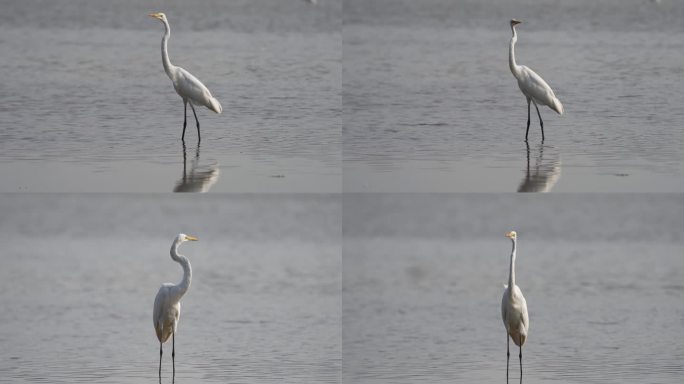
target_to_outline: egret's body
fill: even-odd
[[[501,309],[502,317],[507,333],[507,383],[508,381],[508,362],[510,357],[509,342],[509,337],[513,340],[516,345],[520,347],[519,360],[520,358],[520,381],[522,384],[522,347],[527,338],[529,327],[529,320],[526,301],[520,289],[515,283],[515,266],[517,239],[517,234],[514,230],[506,234],[512,241],[512,251],[510,259],[509,281],[505,288],[502,299]]]
[[[530,123],[530,102],[534,103],[536,109],[539,117],[542,135],[542,140],[544,139],[543,122],[537,104],[546,105],[561,115],[565,112],[563,106],[556,96],[550,86],[535,72],[526,66],[517,64],[515,57],[515,45],[517,41],[517,34],[515,26],[521,22],[516,20],[511,20],[512,37],[510,42],[509,53],[509,66],[512,73],[517,80],[520,89],[527,99],[528,107],[528,116],[525,140],[528,136]]]
[[[184,104],[184,121],[182,139],[184,140],[185,129],[187,124],[187,104],[189,103],[192,109],[196,122],[199,141],[200,137],[200,125],[193,105],[204,106],[213,111],[220,114],[222,111],[222,107],[218,100],[214,98],[206,86],[198,79],[186,70],[172,64],[169,59],[167,46],[170,35],[170,26],[164,13],[154,13],[149,15],[163,22],[165,29],[165,33],[162,39],[161,49],[163,66],[166,73],[171,80],[176,91],[183,100]]]
[[[173,364],[173,373],[175,378],[175,336],[180,314],[180,300],[190,287],[192,276],[191,266],[189,260],[185,256],[178,254],[178,248],[180,244],[186,241],[197,241],[195,237],[183,234],[179,234],[174,240],[171,249],[171,258],[182,266],[183,270],[183,277],[180,283],[176,284],[168,283],[164,283],[160,288],[155,299],[153,311],[153,322],[156,334],[160,344],[159,379],[161,383],[161,360],[163,352],[162,345],[173,335],[173,342],[172,356]]]

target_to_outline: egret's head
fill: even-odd
[[[516,25],[521,23],[522,22],[516,19],[512,19],[510,22],[511,27],[515,26]]]
[[[179,244],[188,241],[198,241],[198,238],[194,237],[195,236],[188,235],[181,233],[176,238],[176,242]]]
[[[148,16],[155,18],[163,22],[167,22],[168,23],[166,16],[163,12],[159,12],[157,13],[150,13]]]
[[[511,231],[507,233],[504,235],[512,240],[516,240],[517,238],[517,232],[515,231]]]

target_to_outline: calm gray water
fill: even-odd
[[[370,191],[463,192],[541,190],[573,192],[600,191],[684,192],[684,113],[681,107],[684,103],[684,2],[667,0],[658,3],[645,0],[563,1],[497,0],[345,0],[344,9],[343,110],[344,191]],[[566,108],[563,117],[545,107],[540,110],[545,123],[546,140],[543,145],[534,108],[528,149],[525,144],[526,101],[508,67],[509,21],[513,17],[524,21],[518,27],[517,62],[533,69],[549,83]]]
[[[224,107],[220,116],[204,108],[197,109],[202,131],[199,165],[216,169],[213,176],[182,190],[209,190],[215,192],[338,192],[341,188],[341,0],[322,0],[315,7],[301,0],[257,0],[181,2],[84,0],[68,1],[13,0],[0,2],[0,63],[3,69],[0,101],[0,191],[83,192],[172,192],[183,179],[183,148],[180,141],[183,121],[183,104],[163,70],[159,48],[164,25],[146,15],[154,10],[167,13],[172,31],[168,49],[172,63],[184,67],[204,82]],[[186,169],[197,152],[197,137],[192,113],[189,109]]]
[[[152,324],[152,305],[160,283],[181,281],[182,268],[168,257],[172,238],[181,231],[198,236],[200,242],[184,244],[180,250],[192,260],[193,284],[183,300],[176,344],[176,383],[339,383],[340,364],[341,203],[334,195],[225,196],[221,197],[66,195],[7,195],[0,197],[0,240],[2,244],[0,276],[0,381],[15,383],[124,383],[157,382],[159,347]],[[171,343],[165,344],[163,383],[171,383]]]
[[[345,195],[343,205],[344,250],[343,255],[343,383],[506,383],[506,335],[500,312],[503,284],[507,282],[510,242],[503,233],[515,228],[520,236],[515,280],[526,296],[530,317],[530,334],[523,349],[524,383],[680,383],[684,374],[684,265],[683,252],[684,200],[678,195],[452,195]],[[517,350],[512,350],[511,383],[518,383]]]

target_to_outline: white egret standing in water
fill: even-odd
[[[189,260],[185,256],[178,254],[178,248],[180,244],[186,241],[197,241],[197,238],[181,233],[175,238],[170,251],[171,258],[182,266],[183,270],[183,277],[181,282],[177,284],[165,283],[160,287],[155,299],[153,311],[153,320],[154,326],[160,345],[159,381],[161,381],[162,344],[167,341],[170,336],[173,336],[172,358],[173,364],[173,376],[175,379],[175,335],[180,314],[180,300],[190,287],[192,276],[191,266]]]
[[[218,100],[214,98],[206,86],[194,76],[183,68],[175,66],[170,62],[167,50],[167,43],[170,36],[170,27],[165,14],[160,12],[148,15],[159,20],[165,25],[165,33],[162,39],[161,49],[163,66],[166,73],[171,80],[176,91],[184,101],[184,121],[182,139],[183,141],[187,122],[187,104],[190,103],[196,121],[198,136],[198,140],[200,140],[200,125],[193,105],[202,105],[215,112],[220,114],[222,111],[222,107]]]
[[[513,19],[510,23],[512,34],[509,51],[509,66],[512,73],[517,80],[520,89],[527,99],[528,107],[528,116],[525,140],[527,140],[530,123],[530,102],[534,103],[540,121],[542,136],[542,141],[544,138],[543,122],[537,104],[546,105],[561,115],[563,115],[564,109],[562,104],[556,97],[550,86],[535,72],[526,66],[516,64],[514,48],[517,41],[517,35],[515,27],[520,21]]]
[[[519,359],[520,361],[520,383],[522,383],[522,347],[526,340],[529,327],[529,320],[526,301],[520,289],[515,283],[515,262],[516,256],[517,234],[514,230],[504,235],[512,240],[512,252],[510,258],[509,281],[505,288],[502,299],[501,309],[502,317],[507,333],[507,384],[508,382],[508,374],[510,353],[509,346],[510,339],[513,339],[514,343],[520,347]]]

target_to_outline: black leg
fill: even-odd
[[[184,140],[182,141],[183,155],[183,163],[184,161],[183,168],[183,179],[185,182],[187,173],[186,170],[187,161],[186,146]]]
[[[506,374],[507,384],[508,384],[509,374],[509,366],[510,352],[509,348],[510,340],[507,333],[507,369]]]
[[[522,384],[522,345],[520,345],[520,352],[519,356],[520,364],[520,384]]]
[[[176,381],[176,332],[174,332],[173,335],[173,348],[171,351],[171,361],[173,361],[173,379],[170,379],[172,383]]]
[[[530,149],[529,144],[526,140],[526,144],[527,162],[527,177],[531,176],[530,175]]]
[[[535,101],[535,107],[537,111],[540,122],[542,136],[542,140],[544,140],[544,139],[543,120],[542,119],[537,105]]]
[[[184,122],[182,136],[182,141],[184,141],[184,136],[187,123],[187,101],[184,100]]]
[[[201,139],[200,134],[200,124],[196,115],[194,107],[192,103],[190,103],[192,110],[196,120],[197,129],[198,137],[198,143]]]
[[[525,140],[526,142],[528,138],[529,129],[530,125],[530,105],[531,99],[528,98],[527,100],[528,104],[528,113],[527,126]]]
[[[160,354],[159,371],[159,383],[161,384],[161,369],[162,355],[163,353],[162,348],[162,344],[160,341]]]

